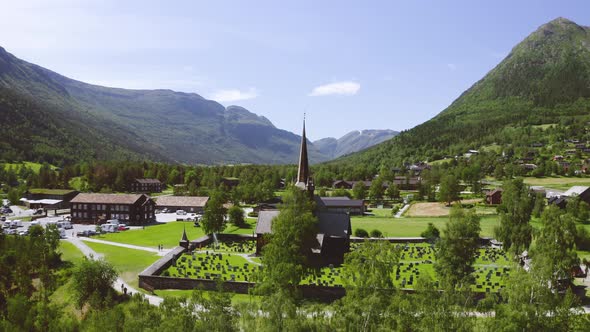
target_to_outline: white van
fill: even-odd
[[[101,226],[101,230],[104,232],[109,233],[113,233],[118,231],[118,224],[106,223],[102,225]]]
[[[113,219],[111,220],[107,220],[106,224],[110,224],[119,225],[120,223],[118,219]]]
[[[73,227],[70,221],[65,220],[61,220],[57,222],[57,227],[61,229],[72,229]]]

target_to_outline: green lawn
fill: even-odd
[[[158,244],[163,244],[165,248],[172,248],[177,246],[182,236],[183,230],[185,227],[189,240],[193,240],[205,235],[201,227],[194,227],[192,222],[169,222],[169,223],[147,226],[143,229],[131,230],[115,233],[104,234],[95,238],[109,241],[136,245],[141,246],[157,248]],[[243,228],[239,228],[229,224],[224,233],[239,234],[251,234],[255,228],[256,219],[252,218],[248,218],[247,223],[247,227]]]
[[[122,279],[133,287],[138,288],[138,274],[161,257],[156,254],[145,251],[125,248],[98,243],[90,242],[86,242],[84,243],[98,253],[103,255],[104,259],[113,265]]]
[[[61,257],[62,261],[68,261],[74,264],[74,265],[83,260],[84,256],[82,252],[73,244],[67,241],[61,239],[59,248],[59,252],[61,252]]]
[[[555,189],[562,190],[566,190],[574,186],[590,186],[590,178],[586,177],[545,177],[541,178],[531,177],[525,177],[524,180],[525,183],[532,186],[542,186]]]
[[[443,230],[449,217],[408,217],[400,218],[373,216],[353,216],[351,219],[353,231],[358,228],[363,228],[369,232],[374,229],[380,230],[384,236],[391,237],[417,237],[424,231],[429,223],[433,223],[439,230]],[[481,236],[492,236],[494,227],[499,224],[499,217],[496,215],[492,216],[482,216],[481,221]]]
[[[246,294],[230,293],[232,300],[232,304],[245,303],[260,303],[264,297],[260,296]],[[183,297],[190,298],[194,290],[175,290],[169,289],[171,290],[155,290],[154,292],[157,296],[164,297]],[[209,294],[214,291],[203,291],[205,298],[208,298]]]
[[[38,163],[25,161],[26,162],[16,163],[5,163],[3,164],[6,171],[12,167],[12,169],[17,170],[24,166],[31,169],[32,170],[36,173],[39,173],[42,164]],[[56,167],[52,165],[49,166],[53,169],[57,168]]]

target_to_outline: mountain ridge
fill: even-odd
[[[344,163],[348,162],[371,165],[376,168],[383,164],[400,164],[407,162],[441,159],[445,156],[462,154],[467,150],[493,144],[512,146],[511,128],[524,128],[528,126],[569,121],[577,117],[586,117],[590,111],[590,30],[564,18],[558,18],[542,25],[518,43],[504,59],[451,103],[448,107],[431,119],[387,141],[355,154],[337,159],[334,163]]]

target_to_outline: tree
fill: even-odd
[[[575,226],[574,217],[555,206],[549,206],[543,213],[541,218],[543,225],[534,247],[532,251],[533,267],[538,274],[546,280],[551,282],[552,287],[557,287],[557,281],[569,281],[572,279],[571,270],[578,262],[575,244],[576,235],[577,231]]]
[[[396,199],[400,197],[400,191],[397,185],[391,183],[389,187],[387,188],[386,192],[387,196],[391,199]]]
[[[244,210],[238,206],[234,205],[228,209],[229,222],[234,225],[238,227],[242,227],[245,223],[244,214]]]
[[[440,202],[446,202],[447,206],[450,206],[453,201],[457,201],[459,198],[459,184],[457,178],[453,174],[449,174],[442,178],[441,181],[439,190]]]
[[[352,188],[353,196],[355,199],[364,200],[366,197],[366,189],[364,184],[363,181],[357,181]]]
[[[16,188],[11,188],[8,192],[7,198],[11,205],[16,205],[20,204],[20,200],[21,196],[19,190]]]
[[[420,236],[425,238],[430,242],[434,242],[440,238],[440,231],[435,227],[433,223],[428,223],[427,228],[426,230],[422,232]]]
[[[379,200],[383,199],[383,197],[385,190],[383,179],[379,177],[372,181],[369,191],[369,195],[372,200]]]
[[[346,296],[337,303],[336,309],[338,314],[335,318],[341,329],[351,331],[361,331],[386,330],[390,329],[387,310],[395,298],[395,288],[392,281],[391,275],[399,261],[401,248],[395,247],[387,241],[364,242],[358,249],[351,252],[345,256],[345,260],[342,279],[346,290]]]
[[[117,278],[117,273],[111,264],[101,259],[97,260],[89,259],[85,258],[74,270],[72,274],[73,289],[76,297],[77,302],[80,307],[91,299],[106,299],[112,290],[111,286]],[[93,305],[102,306],[101,302],[95,303]]]
[[[438,251],[436,255],[437,259],[435,264],[435,268],[444,285],[452,289],[462,289],[473,282],[473,276],[471,275],[479,244],[480,221],[474,210],[469,210],[466,212],[459,206],[454,206],[451,211],[449,220],[437,245]]]
[[[502,196],[502,203],[497,207],[500,214],[500,226],[495,230],[496,236],[502,243],[505,251],[511,250],[516,256],[528,248],[532,239],[532,227],[529,223],[531,216],[533,205],[528,186],[523,183],[522,179],[504,181]]]
[[[284,296],[295,298],[296,290],[307,266],[307,258],[312,248],[317,247],[318,243],[316,238],[317,230],[317,220],[312,213],[312,205],[306,192],[294,187],[290,187],[283,196],[283,202],[279,215],[272,220],[271,234],[264,235],[268,243],[263,247],[262,260],[264,267],[260,275],[261,281],[257,283],[256,291],[263,294],[275,294],[280,291]]]
[[[221,195],[217,190],[211,193],[210,198],[207,203],[204,210],[204,214],[202,218],[201,223],[203,229],[206,234],[218,233],[224,230],[226,226],[225,218],[226,210],[223,206],[224,202]]]

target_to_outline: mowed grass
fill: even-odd
[[[141,250],[131,249],[99,243],[89,242],[87,240],[86,244],[96,252],[102,255],[105,260],[112,264],[119,274],[122,279],[133,287],[138,288],[138,274],[161,257],[156,254]]]
[[[61,257],[62,261],[66,261],[70,262],[75,265],[82,261],[84,258],[84,254],[73,244],[64,240],[60,240],[59,252],[61,253]]]
[[[590,186],[590,178],[586,177],[545,177],[541,178],[531,177],[526,177],[522,180],[527,184],[531,186],[542,186],[555,189],[562,190],[566,190],[574,186]]]
[[[143,229],[137,229],[124,231],[116,233],[110,233],[97,236],[96,238],[108,241],[130,244],[147,247],[157,248],[158,245],[164,245],[164,248],[172,248],[178,246],[181,237],[185,228],[189,240],[193,240],[205,235],[201,227],[194,227],[193,222],[171,222],[147,226]],[[237,234],[252,234],[255,228],[256,219],[252,218],[248,218],[246,227],[239,228],[232,225],[228,225],[224,233]]]
[[[246,294],[230,293],[231,299],[233,305],[241,303],[261,303],[263,296],[252,295]],[[157,296],[164,297],[181,297],[190,298],[195,290],[179,290],[167,289],[165,290],[155,290],[154,292]],[[206,299],[210,298],[210,294],[216,291],[201,291]]]
[[[408,217],[400,218],[373,216],[353,216],[351,219],[353,234],[356,229],[361,228],[369,232],[375,229],[379,230],[387,237],[419,237],[422,232],[427,228],[428,223],[432,223],[441,231],[444,229],[449,217]],[[482,216],[480,221],[481,231],[480,236],[493,236],[493,231],[495,227],[499,225],[499,216],[495,215],[491,216]]]

